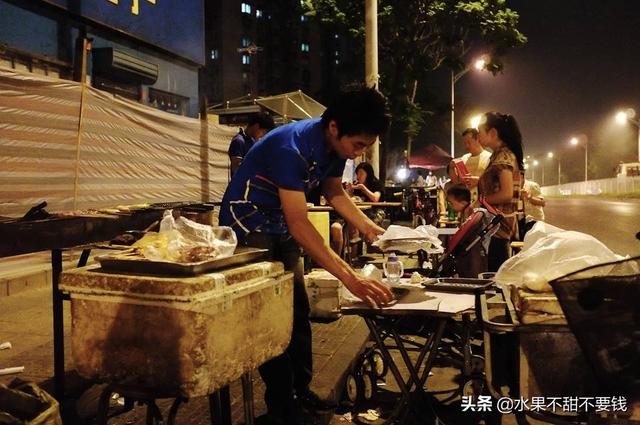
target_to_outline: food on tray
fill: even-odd
[[[233,254],[237,245],[237,239],[232,229],[227,227],[214,227],[196,223],[184,217],[174,218],[170,210],[165,212],[164,217],[160,225],[160,233],[150,232],[132,245],[136,253],[149,260],[156,261],[166,261],[180,263],[194,263],[227,257]]]
[[[423,280],[424,279],[422,275],[421,274],[417,272],[413,272],[410,279],[410,283],[413,284],[420,284]]]

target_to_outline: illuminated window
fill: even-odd
[[[301,43],[301,44],[300,48],[302,52],[308,52],[310,51],[310,47],[309,43]]]
[[[261,18],[263,17],[263,13],[262,10],[258,9],[256,9],[256,16],[257,18]]]
[[[252,13],[252,9],[250,4],[246,3],[241,3],[241,9],[242,13],[250,14]]]
[[[308,21],[308,17],[304,15],[301,15],[300,17],[300,21],[303,22],[304,22]]]
[[[242,64],[245,65],[249,65],[250,63],[250,56],[248,55],[242,55]]]
[[[219,50],[217,49],[212,49],[211,52],[211,59],[213,60],[217,60],[219,57]]]
[[[252,44],[250,39],[248,38],[242,38],[241,43],[242,47],[247,47]]]

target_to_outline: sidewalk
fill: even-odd
[[[53,374],[53,352],[51,302],[51,293],[49,287],[39,287],[35,289],[21,291],[10,296],[0,296],[0,342],[11,341],[13,349],[0,351],[0,368],[19,366],[25,366],[25,373],[0,377],[0,383],[6,384],[16,377],[37,382],[47,390],[52,391],[50,379]],[[313,323],[313,344],[314,376],[311,388],[322,398],[326,400],[339,401],[348,369],[368,338],[368,331],[364,322],[357,317],[344,317],[331,323]],[[183,424],[210,424],[208,399],[205,397],[191,400],[180,408],[176,422]],[[233,423],[240,423],[244,421],[243,415],[242,394],[238,381],[231,386],[232,411]],[[73,370],[73,366],[69,336],[71,335],[71,321],[69,303],[65,301],[65,360],[67,372]],[[113,419],[110,423],[119,424],[145,424],[144,408],[136,407],[133,411]],[[262,396],[264,388],[259,376],[257,372],[253,373],[254,388],[255,412],[256,416],[265,412]],[[172,400],[163,400],[157,404],[166,415]],[[319,424],[328,424],[333,414],[329,413],[323,417],[313,418]],[[76,380],[67,378],[68,391],[73,393]]]

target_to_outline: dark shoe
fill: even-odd
[[[296,393],[296,401],[300,403],[304,409],[311,411],[328,411],[337,408],[337,405],[334,401],[321,399],[316,393],[310,390],[308,390],[302,393]]]

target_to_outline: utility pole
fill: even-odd
[[[378,88],[379,81],[378,58],[377,0],[366,0],[365,5],[365,79],[366,86]],[[380,176],[380,157],[379,138],[369,149],[370,162],[376,176]]]

